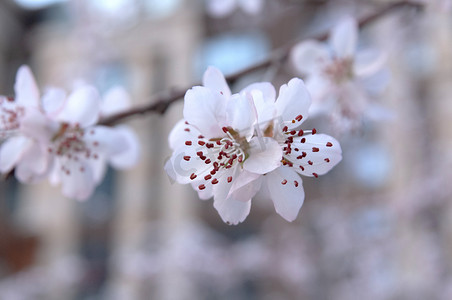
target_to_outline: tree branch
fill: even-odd
[[[151,104],[139,106],[126,111],[101,120],[100,124],[105,125],[112,125],[136,115],[143,115],[151,112],[155,112],[160,114],[164,114],[170,105],[180,99],[182,99],[185,93],[190,87],[183,89],[174,89],[156,96]],[[276,50],[266,59],[231,75],[226,76],[226,80],[231,83],[244,76],[268,67],[276,63],[284,63],[288,59],[291,49],[298,41],[286,45]],[[361,28],[400,8],[408,7],[422,10],[423,6],[421,3],[413,1],[398,1],[387,5],[375,12],[359,20],[359,27]],[[311,37],[306,39],[326,40],[330,31],[326,31]]]

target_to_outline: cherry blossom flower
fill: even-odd
[[[221,18],[226,16],[232,13],[235,9],[240,8],[245,12],[249,14],[254,15],[258,14],[262,9],[263,4],[263,0],[207,0],[206,7],[208,14],[214,17]]]
[[[237,94],[231,94],[222,74],[218,70],[211,67],[204,74],[203,87],[194,87],[185,94],[184,119],[178,122],[170,134],[169,139],[170,146],[174,151],[165,166],[167,173],[179,183],[191,183],[201,199],[214,198],[214,206],[224,221],[230,224],[236,224],[243,221],[249,213],[251,200],[262,187],[267,189],[278,213],[289,221],[294,220],[304,200],[304,192],[299,174],[316,177],[326,173],[341,160],[341,149],[339,143],[333,138],[326,135],[316,134],[315,129],[306,132],[298,128],[307,117],[311,98],[302,80],[296,78],[281,87],[279,96],[275,103],[276,93],[274,87],[269,83],[254,83]]]
[[[138,158],[139,150],[137,138],[133,132],[125,126],[109,127],[96,124],[100,115],[105,117],[128,108],[128,96],[122,89],[118,88],[109,91],[102,102],[97,90],[90,86],[86,85],[78,88],[67,98],[56,98],[52,101],[47,102],[48,108],[53,107],[46,112],[55,120],[59,121],[60,126],[58,131],[53,135],[52,141],[47,147],[54,160],[52,171],[49,177],[51,184],[62,184],[62,193],[67,197],[83,200],[87,199],[104,177],[106,169],[106,162],[117,168],[128,168],[135,164]]]
[[[313,98],[313,103],[309,111],[312,116],[323,114],[329,115],[336,125],[344,131],[358,126],[362,119],[377,119],[383,117],[384,110],[371,102],[371,97],[380,93],[386,85],[386,72],[384,68],[385,56],[373,50],[357,50],[358,27],[355,19],[347,18],[332,29],[328,43],[311,40],[304,41],[296,45],[290,55],[297,71],[307,76],[306,84]]]
[[[249,213],[251,204],[251,198],[257,193],[257,189],[253,189],[248,183],[253,181],[263,174],[270,172],[281,164],[282,151],[278,143],[270,137],[254,136],[257,120],[257,110],[248,92],[232,94],[221,72],[211,67],[205,73],[203,79],[203,86],[197,86],[187,91],[184,100],[184,119],[175,126],[169,137],[170,146],[174,151],[165,166],[167,173],[179,183],[191,183],[201,199],[207,199],[214,196],[214,206],[224,221],[231,224],[236,224],[243,221]]]
[[[30,69],[24,65],[18,71],[15,87],[15,101],[10,101],[5,97],[1,98],[1,133],[6,139],[0,147],[0,171],[8,174],[14,167],[14,172],[19,181],[29,183],[48,177],[52,184],[61,184],[63,195],[80,200],[87,199],[104,176],[107,162],[117,168],[127,168],[136,163],[139,153],[138,141],[134,133],[126,126],[107,127],[96,124],[100,116],[105,117],[128,108],[129,104],[128,95],[120,88],[113,89],[101,100],[99,93],[94,87],[87,85],[78,86],[68,97],[63,89],[49,88],[41,97]]]
[[[18,70],[14,87],[15,93],[15,99],[4,97],[0,98],[0,137],[6,139],[0,146],[0,172],[8,173],[15,167],[15,176],[19,181],[27,183],[36,182],[42,179],[47,175],[49,163],[49,158],[47,154],[47,150],[43,142],[51,138],[49,131],[53,125],[46,120],[44,113],[40,109],[40,93],[30,69],[26,66],[21,66]]]

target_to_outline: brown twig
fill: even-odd
[[[136,115],[142,115],[151,112],[155,112],[163,115],[170,105],[180,99],[182,99],[185,93],[189,88],[173,90],[168,93],[159,95],[153,100],[151,104],[136,107],[126,111],[101,120],[100,124],[107,125],[112,125]],[[276,50],[266,59],[231,75],[226,76],[226,80],[231,83],[244,76],[268,67],[276,63],[282,64],[288,59],[291,49],[296,44],[295,42],[284,46]],[[361,28],[371,23],[393,11],[405,7],[409,7],[419,9],[423,8],[423,5],[414,1],[397,1],[382,8],[374,13],[367,16],[359,20],[359,27]],[[309,39],[322,40],[326,40],[328,36],[328,32],[327,31],[308,38]]]

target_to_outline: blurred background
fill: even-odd
[[[168,132],[182,116],[182,101],[175,104],[163,115],[151,114],[128,121],[140,135],[142,155],[139,165],[126,172],[110,171],[91,199],[81,202],[61,197],[59,189],[46,184],[21,185],[12,178],[0,181],[0,299],[323,299],[452,299],[452,83],[452,15],[444,1],[429,0],[422,11],[410,8],[394,11],[360,32],[360,42],[386,51],[390,78],[388,87],[378,100],[394,117],[383,122],[365,122],[358,131],[336,135],[343,148],[344,160],[329,173],[317,179],[303,178],[306,200],[296,221],[290,224],[275,213],[272,203],[260,197],[254,198],[250,216],[239,226],[228,226],[221,221],[210,200],[201,202],[190,186],[171,184],[163,169],[164,162],[171,155],[167,142]],[[149,103],[155,94],[199,83],[206,66],[215,65],[228,75],[265,58],[276,48],[330,28],[345,15],[361,17],[393,1],[300,0],[224,1],[212,9],[212,0],[0,0],[0,94],[12,95],[16,70],[22,64],[30,64],[41,88],[54,85],[71,89],[79,79],[92,83],[104,92],[115,85],[125,85],[135,104]],[[254,81],[272,81],[277,87],[297,75],[289,62],[245,76],[233,84],[234,91]],[[324,119],[312,119],[309,123],[325,134],[335,135]]]

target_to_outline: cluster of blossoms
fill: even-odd
[[[99,119],[128,109],[129,101],[127,93],[121,88],[113,88],[102,98],[94,87],[87,85],[81,85],[68,95],[62,89],[50,88],[41,96],[31,71],[27,66],[21,66],[17,73],[14,98],[0,97],[0,138],[4,140],[0,146],[0,172],[9,174],[14,168],[14,174],[19,181],[25,183],[37,182],[46,178],[53,184],[61,184],[63,196],[81,200],[87,199],[104,177],[107,162],[117,168],[128,168],[135,164],[139,155],[138,141],[133,131],[125,126],[111,127],[96,125]]]
[[[302,80],[295,77],[280,88],[278,98],[272,84],[265,82],[251,84],[240,92],[232,94],[221,72],[210,66],[203,76],[203,86],[196,86],[187,91],[184,99],[183,120],[176,124],[169,136],[169,143],[173,153],[165,166],[167,173],[176,181],[183,184],[190,183],[201,199],[214,198],[214,206],[224,221],[229,224],[237,224],[245,219],[249,213],[252,199],[259,190],[266,191],[272,200],[276,210],[286,220],[291,221],[295,219],[304,201],[304,192],[300,175],[318,177],[333,168],[342,159],[340,143],[330,136],[317,133],[315,129],[303,130],[301,126],[308,116],[311,101],[310,96]]]
[[[313,104],[310,109],[311,116],[318,115],[326,115],[330,117],[333,124],[340,124],[344,130],[358,128],[363,120],[372,120],[384,118],[388,114],[376,104],[371,101],[373,96],[380,94],[386,86],[387,80],[387,72],[384,67],[386,56],[372,49],[358,50],[358,26],[356,20],[351,18],[346,18],[340,22],[331,30],[329,39],[326,43],[313,40],[305,40],[294,47],[291,54],[292,61],[296,70],[306,77],[306,85],[312,96]]]

